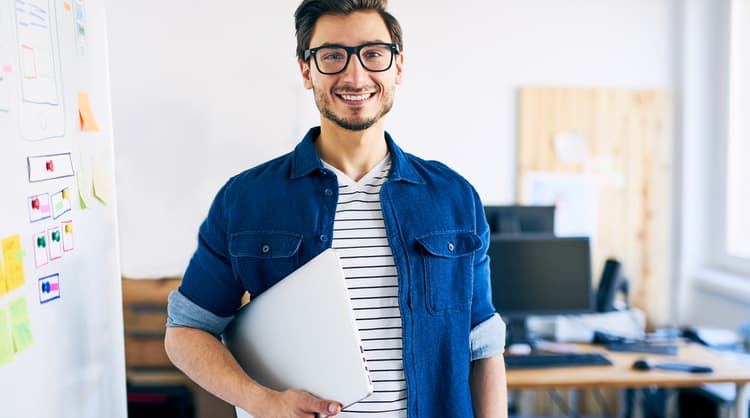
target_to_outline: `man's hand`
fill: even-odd
[[[255,418],[314,418],[320,416],[336,416],[341,410],[341,406],[338,402],[319,399],[306,392],[297,390],[287,390],[282,392],[271,392],[271,396],[267,403],[262,407],[260,412],[255,415]]]

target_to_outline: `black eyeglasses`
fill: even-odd
[[[371,72],[380,72],[387,71],[392,65],[394,55],[399,53],[398,45],[390,43],[368,43],[354,47],[349,47],[337,45],[328,45],[315,48],[311,48],[304,51],[304,60],[309,61],[310,57],[313,57],[317,68],[322,74],[331,75],[341,73],[346,69],[352,55],[356,55],[361,63],[362,67]]]

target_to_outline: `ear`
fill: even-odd
[[[311,71],[309,63],[302,60],[298,60],[299,65],[305,88],[308,89],[312,89]]]
[[[404,57],[403,53],[400,53],[395,56],[396,76],[395,80],[395,84],[400,85],[402,80],[403,70],[404,61]]]

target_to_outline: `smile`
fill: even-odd
[[[342,99],[347,102],[362,102],[367,100],[374,96],[375,93],[368,93],[364,94],[360,94],[356,95],[350,94],[335,94]]]

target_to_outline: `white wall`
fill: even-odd
[[[683,33],[683,79],[681,83],[684,93],[683,104],[681,169],[682,185],[680,229],[682,233],[677,248],[680,305],[678,315],[680,323],[736,329],[740,324],[750,319],[750,283],[720,270],[717,261],[717,249],[722,247],[719,234],[713,229],[725,215],[721,211],[726,194],[725,159],[728,125],[728,92],[730,25],[730,0],[690,0],[685,2]]]
[[[317,121],[317,113],[310,93],[302,88],[294,58],[293,12],[298,0],[267,1],[256,11],[251,2],[227,1],[210,2],[165,0],[157,2],[109,0],[108,9],[112,90],[121,230],[123,275],[141,278],[181,274],[195,246],[197,229],[216,190],[230,175],[290,150],[307,128]],[[421,156],[445,161],[473,182],[487,204],[515,201],[517,91],[523,85],[554,85],[673,89],[680,79],[678,66],[681,13],[678,0],[480,0],[457,3],[444,0],[424,2],[391,0],[391,9],[404,26],[406,70],[388,126],[402,147]]]

